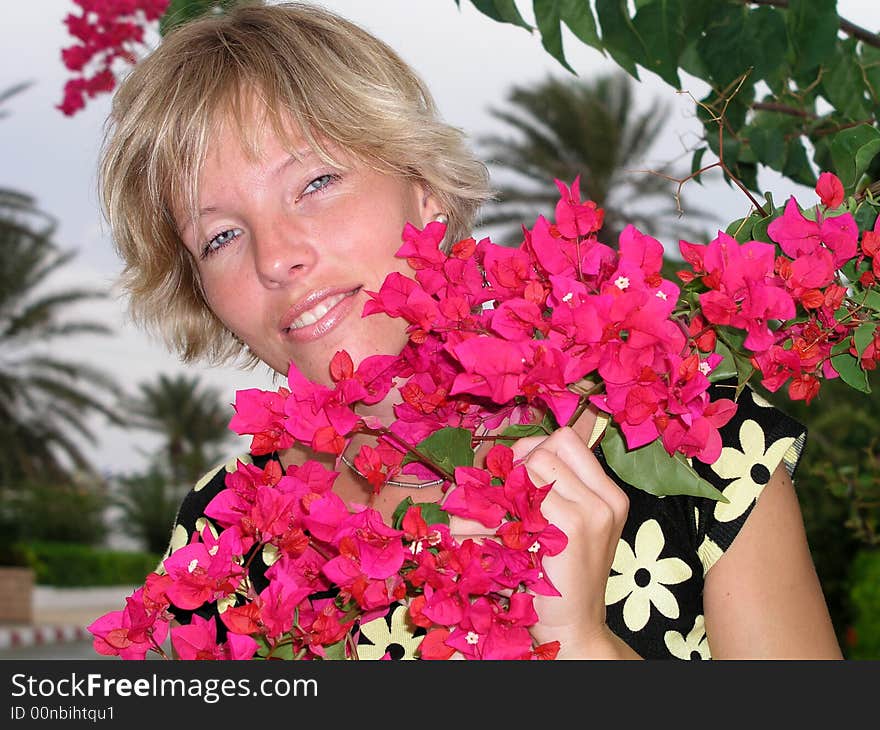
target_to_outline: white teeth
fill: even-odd
[[[315,323],[328,313],[331,309],[344,299],[353,294],[353,292],[343,294],[339,294],[323,300],[310,309],[304,312],[292,322],[288,329],[293,330],[299,329]]]

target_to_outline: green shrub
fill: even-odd
[[[847,659],[880,659],[880,549],[864,549],[858,553],[852,564],[849,595],[851,604],[852,620]]]
[[[19,485],[11,496],[10,511],[18,522],[18,530],[22,541],[68,542],[89,545],[100,544],[108,532],[104,523],[104,513],[109,503],[105,488],[101,484],[84,480],[69,483],[51,482],[46,483],[34,482]]]
[[[37,584],[61,587],[126,585],[142,583],[147,574],[157,566],[161,556],[152,553],[103,549],[68,543],[33,542],[22,545],[29,565],[35,572],[35,580]]]

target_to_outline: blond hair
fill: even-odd
[[[289,141],[290,122],[316,152],[328,160],[327,142],[383,171],[420,182],[435,195],[449,219],[446,243],[468,236],[478,208],[490,195],[486,168],[468,149],[461,131],[441,121],[429,91],[419,77],[391,48],[361,28],[322,8],[298,3],[266,6],[261,2],[246,2],[222,15],[206,15],[169,33],[156,50],[136,65],[115,94],[102,152],[99,183],[104,213],[124,266],[119,282],[128,299],[132,318],[158,334],[187,361],[203,358],[220,363],[241,354],[244,346],[206,306],[194,259],[183,244],[172,211],[183,202],[195,211],[198,175],[207,154],[208,143],[220,123],[232,116],[247,147],[246,121],[260,110],[282,140]],[[248,108],[256,98],[262,109]]]

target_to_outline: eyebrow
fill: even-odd
[[[277,177],[282,174],[292,166],[301,163],[307,158],[315,155],[315,151],[309,147],[289,154],[274,168],[268,173],[272,177]],[[197,217],[191,218],[190,223],[194,223],[203,216],[217,211],[217,206],[207,206],[198,210]]]

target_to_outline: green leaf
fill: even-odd
[[[574,73],[574,71],[565,59],[562,40],[561,25],[561,10],[559,0],[535,0],[533,4],[537,26],[540,32],[542,46],[568,70]]]
[[[346,660],[346,639],[344,638],[339,641],[325,647],[326,653],[326,660]]]
[[[626,0],[596,0],[596,10],[602,33],[602,40],[607,51],[618,64],[635,78],[639,78],[635,63],[643,60],[645,56],[645,48],[644,43],[636,31],[628,12]]]
[[[865,370],[860,367],[859,360],[848,353],[842,353],[831,358],[831,363],[840,376],[842,380],[850,386],[861,392],[870,393],[871,391]]]
[[[176,27],[183,25],[209,12],[214,13],[222,13],[226,10],[231,8],[240,0],[171,0],[165,12],[159,21],[159,33],[163,37]]]
[[[768,124],[756,125],[746,128],[745,132],[755,156],[760,162],[777,171],[781,171],[785,163],[786,153],[785,134],[779,126]]]
[[[419,452],[425,455],[436,465],[451,474],[457,466],[473,466],[474,454],[471,445],[471,431],[463,428],[446,427],[433,433],[416,446]],[[403,464],[410,463],[419,459],[409,453],[403,460]]]
[[[861,301],[862,305],[880,313],[880,293],[874,289],[866,290],[864,298]]]
[[[560,7],[561,19],[577,38],[586,44],[599,50],[604,54],[604,47],[599,37],[595,18],[588,2],[584,0],[561,0]]]
[[[700,477],[680,453],[673,457],[668,454],[659,440],[655,441],[633,450],[627,450],[623,436],[616,424],[610,423],[600,445],[607,462],[617,476],[627,483],[646,492],[659,496],[674,495],[688,495],[708,498],[724,502],[729,502],[719,490]]]
[[[509,446],[517,440],[521,438],[535,436],[544,436],[548,435],[546,430],[539,424],[515,424],[509,426],[502,431],[501,436],[497,442]]]
[[[738,371],[733,353],[720,339],[716,339],[716,346],[714,352],[722,356],[723,360],[712,372],[709,376],[710,382],[717,382],[729,379],[738,375]]]
[[[865,202],[858,204],[853,215],[859,231],[872,230],[877,219],[878,213],[877,209]]]
[[[294,660],[294,649],[292,643],[288,642],[283,644],[277,645],[271,650],[271,659],[288,660]]]
[[[722,4],[718,3],[719,7],[705,28],[705,32],[697,44],[697,53],[711,75],[710,79],[721,91],[751,69],[750,77],[746,83],[750,87],[785,64],[785,52],[788,43],[783,19],[777,9],[765,7],[750,10],[734,4]]]
[[[861,356],[873,340],[875,331],[877,328],[877,323],[873,322],[866,322],[858,327],[854,333],[853,337],[857,352]]]
[[[844,186],[846,194],[851,194],[863,173],[880,150],[880,131],[868,124],[862,124],[839,132],[835,135],[831,144],[831,153],[836,173]]]
[[[730,223],[724,232],[734,237],[739,243],[743,243],[751,239],[751,234],[752,228],[757,219],[756,216],[750,216],[747,218],[740,218],[735,220]]]
[[[792,45],[795,75],[804,74],[813,71],[830,60],[836,47],[839,19],[836,9],[837,0],[790,0],[788,10],[785,16],[789,39]]]
[[[786,149],[787,155],[785,164],[782,170],[782,174],[794,181],[808,187],[814,187],[816,183],[817,179],[810,164],[804,145],[800,138],[789,140]]]
[[[784,17],[780,11],[771,7],[760,7],[749,10],[746,22],[746,31],[750,37],[749,45],[742,50],[751,55],[751,63],[753,70],[750,80],[753,84],[762,79],[769,79],[782,68],[786,68],[786,52],[788,40]]]
[[[414,502],[411,497],[406,497],[399,503],[392,514],[391,525],[394,529],[402,529],[402,520],[410,506],[414,505]]]
[[[515,0],[470,0],[475,8],[485,15],[498,22],[509,23],[531,31],[532,27],[523,19],[516,5]]]
[[[635,30],[643,41],[645,49],[645,55],[639,62],[647,69],[655,73],[676,89],[682,88],[678,72],[679,58],[683,49],[684,41],[681,24],[683,13],[680,0],[656,0],[650,3],[640,6],[632,22]]]
[[[449,525],[450,521],[450,516],[439,504],[430,502],[420,503],[419,507],[422,517],[428,525],[439,524]]]
[[[698,52],[698,47],[699,35],[683,48],[679,61],[680,70],[699,79],[705,79],[709,77],[710,73]]]
[[[863,70],[856,57],[856,39],[849,39],[840,44],[834,57],[822,77],[822,93],[837,111],[849,120],[863,120],[870,114],[865,102],[866,88]]]
[[[743,344],[747,335],[746,331],[726,326],[718,326],[715,331],[719,339],[728,347],[736,365],[738,385],[737,390],[737,397],[753,374],[755,369],[750,360],[750,355],[745,352]]]
[[[757,221],[756,222],[752,229],[752,240],[775,244],[769,236],[767,232],[770,224],[774,220],[776,216],[768,215],[768,216]]]
[[[874,104],[880,104],[880,49],[863,43],[856,58],[863,71],[866,87],[873,100]]]

